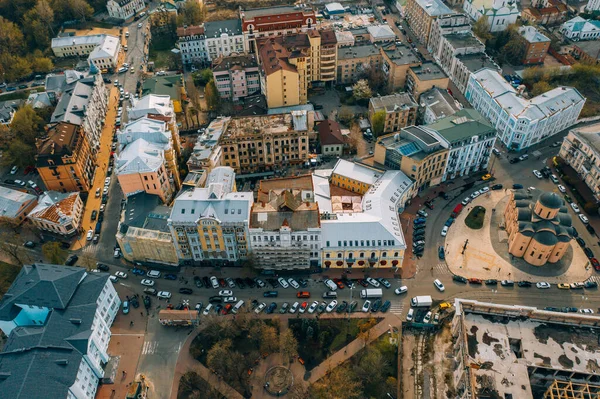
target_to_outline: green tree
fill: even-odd
[[[47,73],[51,71],[54,67],[52,60],[50,58],[42,56],[41,52],[38,50],[35,51],[31,59],[31,67],[34,72],[43,73]]]
[[[284,360],[294,356],[298,356],[298,342],[293,333],[291,329],[287,328],[280,336],[280,349],[283,356]]]
[[[363,79],[362,79],[358,81],[353,85],[353,95],[356,100],[361,100],[368,99],[372,97],[372,91],[367,80]]]
[[[208,83],[213,79],[213,74],[211,69],[209,68],[205,68],[205,69],[193,73],[192,75],[194,82],[197,86],[204,86]]]
[[[0,49],[8,54],[18,55],[22,52],[25,47],[25,43],[23,34],[19,28],[16,24],[0,16]]]
[[[552,89],[553,88],[548,82],[544,81],[539,81],[532,86],[531,94],[534,96],[537,96],[546,92]]]
[[[490,27],[487,16],[483,16],[477,20],[473,25],[472,32],[484,42],[492,38],[492,34],[490,32]]]
[[[386,112],[382,110],[375,113],[373,115],[371,122],[371,124],[375,138],[379,137],[383,132],[384,131]]]
[[[8,148],[4,153],[1,161],[0,162],[3,165],[15,165],[21,167],[25,167],[34,164],[35,160],[36,151],[34,146],[25,143],[20,139],[16,138],[11,141]]]
[[[43,130],[43,121],[29,104],[28,104],[18,109],[15,113],[12,121],[10,127],[12,134],[22,140],[27,144],[33,145],[38,136]]]
[[[213,111],[217,110],[219,108],[220,100],[219,95],[213,78],[205,85],[204,95],[208,110]]]
[[[279,347],[278,335],[275,327],[268,325],[264,323],[261,328],[259,340],[259,348],[262,353],[272,353],[278,351]]]
[[[60,243],[52,241],[53,242],[47,242],[42,245],[42,252],[44,256],[48,261],[49,263],[56,264],[63,264],[67,258],[67,254],[65,250],[63,250]]]
[[[355,371],[359,379],[363,381],[364,384],[369,385],[378,385],[383,383],[385,374],[383,372],[377,373],[373,373],[373,370],[385,370],[389,365],[380,351],[376,348],[371,346],[366,350],[366,354],[361,357],[359,362],[355,369]]]

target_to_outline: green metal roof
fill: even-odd
[[[180,91],[182,75],[178,74],[177,75],[157,76],[147,79],[142,86],[142,97],[148,94],[169,95],[172,100],[181,100],[180,95]]]
[[[456,141],[465,139],[474,136],[483,135],[496,132],[495,128],[477,111],[471,108],[465,108],[450,116],[440,119],[436,123],[426,126],[436,131],[451,143]]]

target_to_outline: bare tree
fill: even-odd
[[[289,358],[298,355],[298,342],[294,335],[292,331],[288,327],[280,336],[280,350],[283,356],[284,361]]]

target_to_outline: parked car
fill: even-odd
[[[444,292],[445,290],[445,288],[441,281],[439,279],[435,279],[433,283],[434,283],[434,285],[440,292]]]
[[[532,286],[532,283],[528,281],[520,281],[516,284],[520,287],[528,288]]]
[[[501,283],[502,286],[514,286],[514,281],[510,280],[502,280]]]
[[[116,273],[115,271],[115,276],[122,279],[127,279],[128,276],[127,273],[121,272],[122,271],[117,271]]]
[[[65,262],[65,265],[69,266],[73,266],[77,261],[78,260],[78,256],[74,254],[71,254],[67,259]]]
[[[466,284],[469,281],[466,278],[458,275],[454,275],[453,278],[453,280],[457,282],[464,283]]]
[[[170,292],[166,291],[159,291],[157,295],[158,298],[161,299],[170,299],[172,295],[171,294]]]
[[[361,310],[365,313],[368,312],[371,306],[371,301],[367,300],[366,299],[363,305]]]
[[[539,282],[535,284],[538,289],[547,289],[551,288],[550,284],[547,282]]]
[[[155,285],[155,281],[151,279],[142,279],[141,282],[141,284],[145,286],[152,287]]]
[[[578,215],[583,224],[588,224],[589,222],[588,218],[583,214],[579,213],[581,214]]]
[[[289,287],[289,283],[282,277],[281,277],[277,280],[281,287],[285,289]]]
[[[180,294],[190,295],[194,292],[193,291],[192,289],[183,287],[184,288],[180,288],[179,291]]]
[[[129,306],[129,301],[125,300],[127,301],[123,301],[122,306],[122,310],[123,314],[128,314],[130,309]]]

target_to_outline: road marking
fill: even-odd
[[[157,341],[145,341],[143,346],[142,353],[144,355],[153,354],[156,352],[159,342]]]
[[[396,314],[398,315],[402,314],[403,309],[404,307],[404,303],[399,301],[392,301],[392,303],[390,309],[390,313]]]

